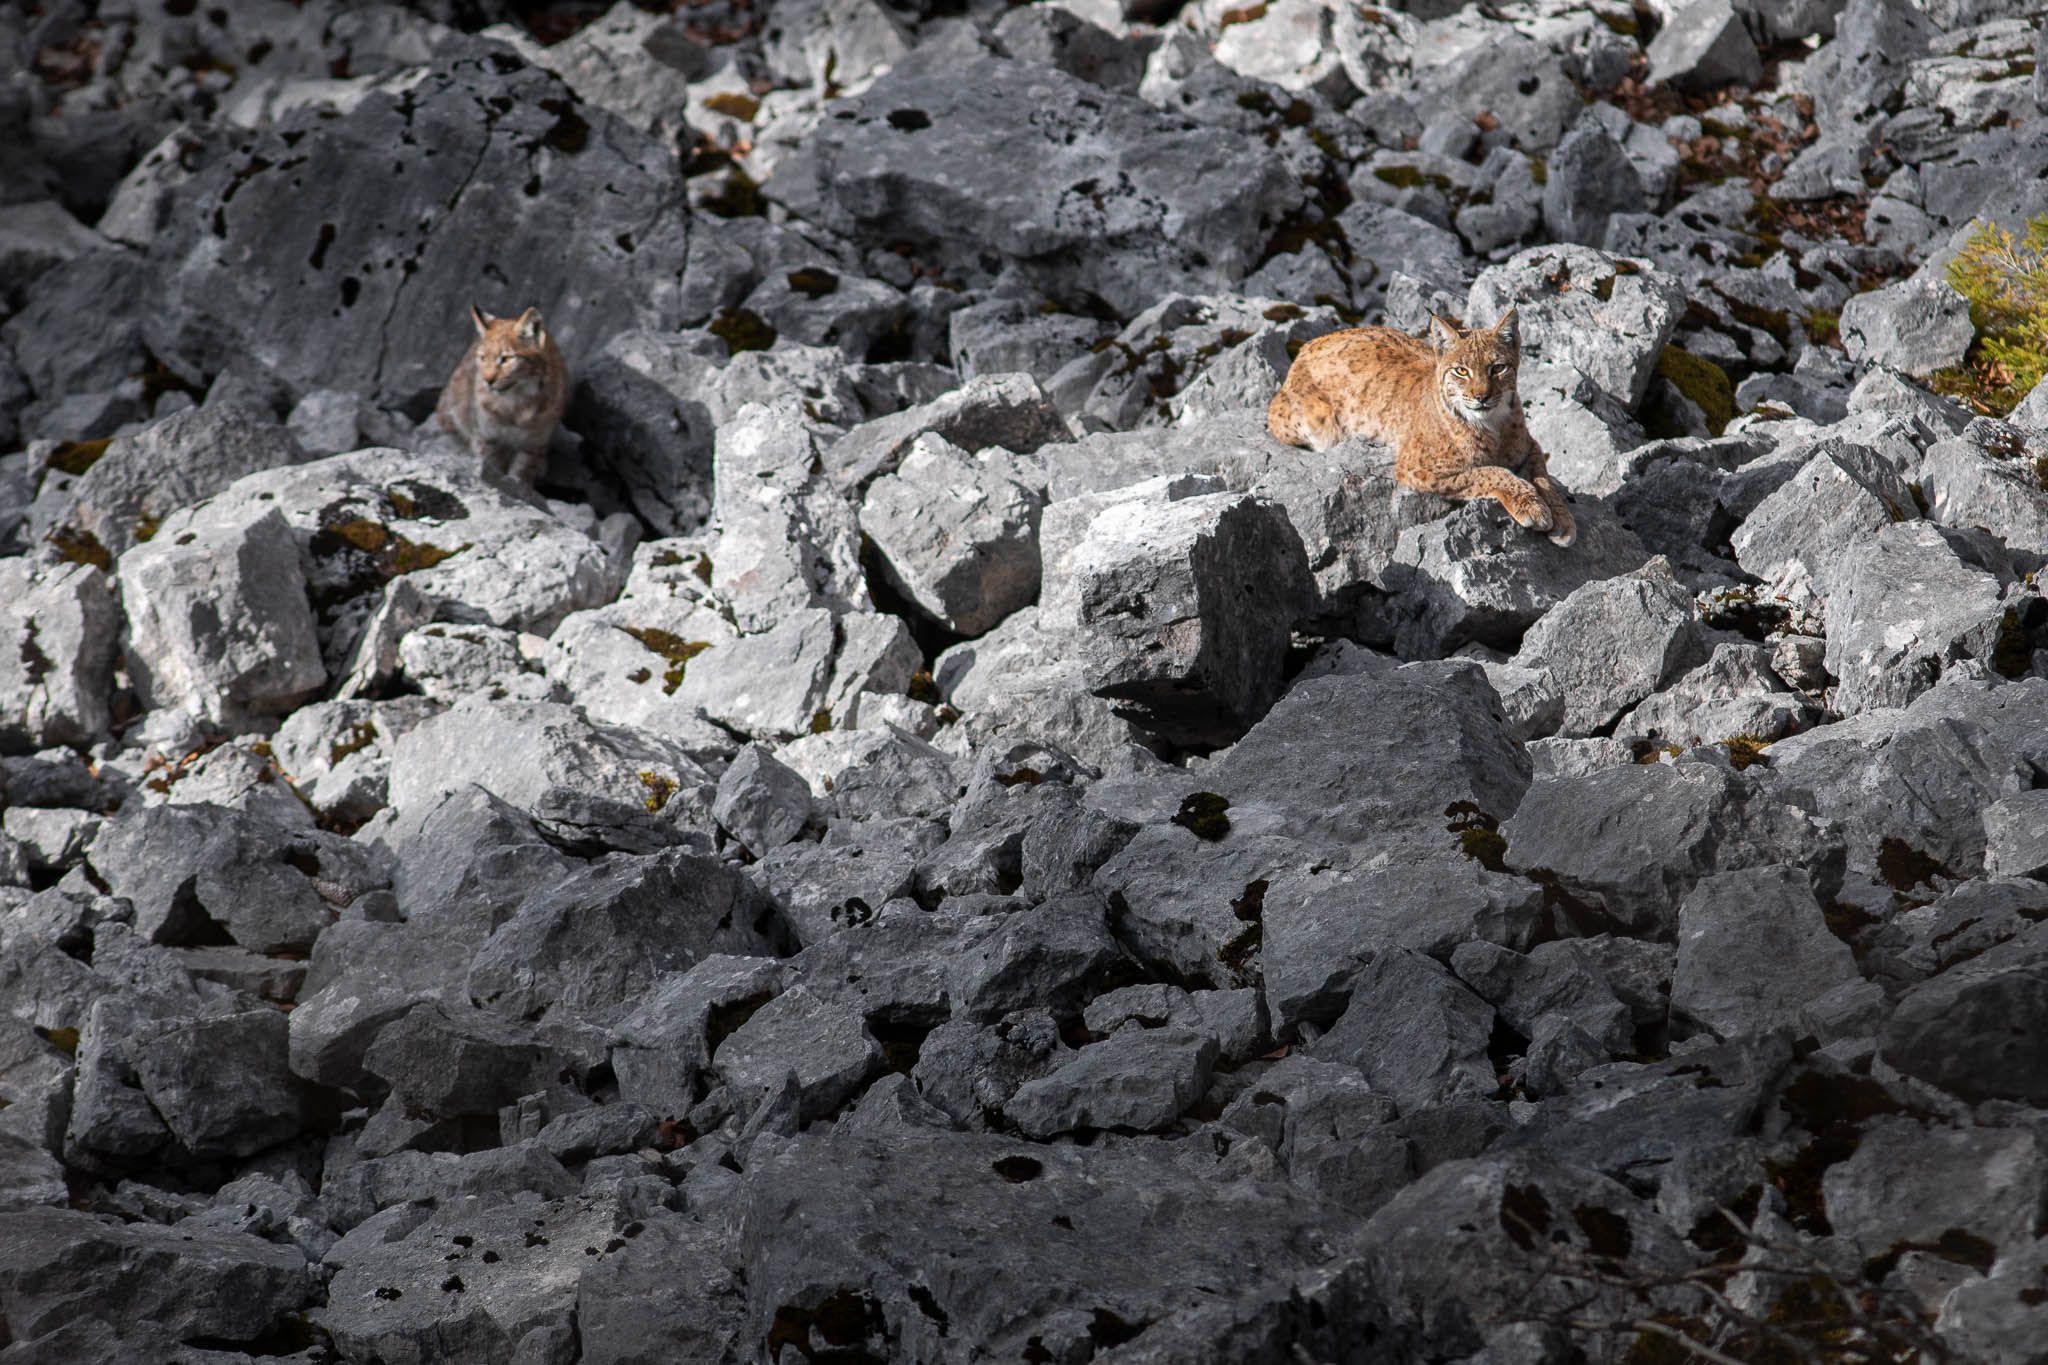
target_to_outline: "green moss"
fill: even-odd
[[[1498,821],[1471,801],[1459,801],[1446,806],[1444,813],[1449,819],[1447,829],[1457,837],[1460,851],[1490,871],[1507,872],[1505,860],[1507,845],[1505,838],[1498,833]]]
[[[1263,2],[1244,7],[1225,10],[1220,17],[1218,26],[1219,30],[1241,23],[1256,21],[1263,18],[1268,11],[1268,5]]]
[[[54,528],[45,537],[59,557],[67,562],[90,565],[105,570],[110,569],[113,560],[105,546],[89,531],[67,525]]]
[[[1660,356],[1657,371],[1702,411],[1712,434],[1720,436],[1735,415],[1733,386],[1726,372],[1713,361],[1692,354],[1675,345],[1667,345]]]
[[[726,344],[730,356],[746,351],[767,350],[773,346],[778,335],[775,329],[757,314],[743,308],[732,307],[721,310],[710,322],[707,329]]]
[[[821,268],[802,268],[787,273],[787,283],[792,290],[812,298],[829,296],[839,288],[839,277],[832,272]]]
[[[137,518],[133,531],[135,542],[140,543],[151,541],[161,526],[160,519],[144,513]]]
[[[65,1054],[75,1056],[80,1042],[80,1031],[74,1027],[45,1028],[37,1025],[35,1032],[52,1046]]]
[[[394,534],[392,552],[389,558],[391,576],[397,576],[431,568],[443,561],[472,547],[470,542],[451,548],[413,541]]]
[[[646,810],[651,813],[660,812],[678,788],[678,783],[668,776],[651,770],[643,770],[638,773],[638,779],[647,792],[642,800]]]
[[[758,112],[760,101],[751,95],[741,92],[720,92],[705,97],[701,102],[705,108],[713,112],[750,124]]]
[[[809,726],[810,734],[822,734],[830,731],[834,722],[829,709],[820,709],[813,714]]]
[[[668,666],[664,673],[664,695],[673,695],[685,678],[688,661],[712,646],[709,642],[685,640],[671,632],[657,628],[624,627],[625,632],[647,648],[667,661]]]
[[[1229,808],[1229,800],[1213,792],[1196,792],[1184,798],[1171,822],[1184,828],[1205,841],[1219,841],[1229,833],[1231,825],[1226,813]]]
[[[2031,219],[2020,237],[1994,224],[1982,224],[1947,268],[1949,282],[1968,301],[1977,336],[1963,366],[1967,378],[1946,371],[1936,376],[1936,391],[1949,392],[1996,416],[2008,413],[2048,372],[2048,215]],[[1960,393],[1942,387],[1944,377]]]
[[[2002,613],[1998,630],[1988,663],[1992,670],[2007,678],[2017,679],[2025,676],[2031,669],[2035,646],[2033,636],[2023,625],[2017,607],[2006,607]]]
[[[113,438],[98,438],[91,440],[61,442],[45,457],[44,468],[75,476],[83,476],[105,453]]]
[[[932,674],[927,670],[921,670],[913,674],[906,690],[907,694],[911,699],[937,706],[943,702],[943,697],[935,682]]]
[[[374,723],[366,721],[353,726],[347,737],[331,746],[329,758],[331,766],[338,765],[349,756],[365,749],[379,737]]]
[[[1532,157],[1530,168],[1533,182],[1539,186],[1547,185],[1547,163],[1545,159],[1540,157]]]
[[[1841,344],[1839,329],[1839,313],[1822,310],[1812,310],[1805,315],[1803,326],[1809,340],[1816,344],[1839,348]]]
[[[1376,178],[1391,186],[1404,189],[1411,189],[1429,186],[1448,193],[1454,189],[1453,182],[1442,174],[1425,172],[1416,167],[1408,165],[1395,165],[1376,168],[1373,173]]]
[[[1771,741],[1752,734],[1745,733],[1727,738],[1721,742],[1728,755],[1731,766],[1739,770],[1744,770],[1752,766],[1768,767],[1770,761],[1765,752]]]

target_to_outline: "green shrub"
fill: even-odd
[[[2022,238],[1995,224],[1982,224],[1947,269],[1950,282],[1969,302],[1978,336],[1963,370],[1937,374],[1935,387],[2000,416],[2009,411],[2048,374],[2048,215],[2030,220]]]

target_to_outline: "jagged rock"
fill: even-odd
[[[1264,714],[1279,690],[1275,666],[1285,633],[1307,612],[1313,592],[1299,536],[1276,506],[1250,496],[1217,494],[1168,501],[1133,499],[1114,504],[1097,515],[1060,563],[1062,575],[1039,618],[1069,631],[1091,691],[1123,704],[1141,725],[1177,742],[1206,745],[1228,742]]]
[[[2048,1066],[2043,1066],[2041,1042],[2048,1033],[2048,1013],[2042,988],[2048,965],[2037,934],[2008,942],[1917,985],[1903,995],[1882,1030],[1878,1057],[1897,1072],[1940,1087],[1971,1103],[1999,1098],[2036,1106],[2048,1095]]]
[[[475,784],[530,816],[554,839],[566,845],[647,851],[672,845],[708,842],[714,783],[687,752],[653,732],[586,721],[569,706],[553,703],[493,702],[476,698],[426,720],[397,739],[392,752],[390,800],[394,810],[424,812],[449,794]]]
[[[1718,644],[1708,659],[1653,696],[1645,699],[1617,725],[1618,735],[1689,747],[1745,738],[1753,742],[1770,742],[1809,727],[1818,714],[1812,704],[1781,681],[1783,671],[1808,678],[1805,669],[1780,669],[1771,648],[1746,642]]]
[[[1433,959],[1407,948],[1389,948],[1359,974],[1349,1007],[1312,1049],[1316,1057],[1357,1066],[1376,1093],[1388,1096],[1406,1112],[1447,1101],[1492,1096],[1498,1083],[1487,1050],[1493,1023],[1493,1010]]]
[[[2037,790],[2010,796],[1987,807],[1984,812],[1986,835],[1985,870],[1988,877],[2029,877],[2048,880],[2048,799]]]
[[[1827,668],[1840,682],[1834,693],[1834,708],[1845,716],[1876,707],[1903,707],[1936,683],[1944,668],[1962,656],[1990,658],[2001,616],[1999,580],[1959,557],[1937,527],[1923,521],[1884,526],[1843,555],[1837,573],[1840,586],[1827,601]]]
[[[1632,573],[1579,587],[1528,630],[1516,659],[1524,666],[1545,671],[1564,699],[1561,733],[1582,737],[1605,730],[1626,709],[1664,686],[1699,654],[1700,642],[1691,593],[1672,576],[1669,562],[1657,557]]]
[[[720,864],[680,849],[642,856],[618,854],[598,860],[556,884],[537,889],[479,950],[469,969],[468,992],[478,1004],[513,1019],[576,1018],[609,1025],[624,1015],[644,988],[664,973],[683,970],[711,953],[769,953],[776,947],[777,925],[747,878]]]
[[[855,1007],[823,999],[800,983],[760,1007],[716,1048],[711,1064],[744,1113],[773,1100],[790,1077],[798,1115],[805,1120],[831,1116],[884,1069],[884,1053]]]
[[[1199,292],[1228,286],[1253,263],[1272,223],[1299,202],[1300,190],[1283,170],[1237,134],[1182,124],[1137,101],[1103,92],[1055,69],[921,44],[863,95],[834,104],[801,151],[779,164],[769,192],[798,216],[848,234],[876,232],[914,243],[937,261],[974,273],[988,254],[1013,263],[1056,297],[1091,293],[1133,313],[1168,288]],[[1069,190],[1083,182],[1131,187],[1097,207],[1089,192]],[[1000,164],[984,156],[994,139],[1010,149]],[[1022,121],[1025,110],[1058,111],[1056,118]],[[1233,172],[1219,177],[1206,168],[1228,162]]]
[[[1256,1083],[1230,1104],[1220,1121],[1228,1128],[1262,1140],[1282,1162],[1293,1182],[1323,1199],[1360,1214],[1369,1214],[1406,1183],[1411,1174],[1405,1140],[1392,1129],[1398,1109],[1385,1095],[1375,1094],[1357,1069],[1295,1053],[1258,1075]]]
[[[786,399],[765,405],[748,405],[719,429],[714,464],[714,510],[720,533],[710,584],[743,631],[771,630],[793,610],[815,606],[857,611],[871,606],[859,564],[859,530],[854,511],[824,476],[819,441],[797,400]]]
[[[208,524],[202,514],[171,517],[162,536],[123,555],[118,574],[129,620],[128,669],[146,705],[182,708],[214,726],[233,726],[257,715],[287,711],[309,698],[327,681],[295,536],[282,514],[274,510],[241,525]]]
[[[603,1258],[625,1250],[620,1233],[632,1218],[615,1197],[597,1196],[476,1209],[457,1203],[380,1245],[366,1246],[335,1275],[317,1319],[345,1354],[366,1358],[427,1360],[469,1357],[556,1359],[573,1350],[577,1287],[582,1276]]]
[[[1557,240],[1597,246],[1604,242],[1608,218],[1615,213],[1639,212],[1645,207],[1640,183],[1621,145],[1602,128],[1581,125],[1565,136],[1550,157],[1541,199],[1545,230]]]
[[[1841,845],[1826,837],[1824,826],[1751,779],[1716,766],[1652,764],[1605,770],[1584,776],[1537,781],[1502,827],[1508,864],[1567,892],[1556,913],[1586,934],[1611,929],[1669,940],[1676,933],[1678,904],[1705,876],[1767,866],[1797,867],[1821,895],[1831,894],[1840,877]]]
[[[1579,504],[1577,541],[1568,550],[1520,527],[1491,499],[1469,502],[1446,516],[1401,530],[1385,579],[1394,599],[1385,605],[1393,644],[1404,657],[1436,657],[1473,642],[1512,648],[1529,626],[1578,588],[1640,568],[1650,556],[1633,534],[1596,505]]]
[[[1840,317],[1841,338],[1851,360],[1886,367],[1917,377],[1924,377],[1939,369],[1959,365],[1975,335],[1967,300],[1943,279],[1917,277],[1856,295],[1843,304]]]
[[[552,701],[545,678],[528,666],[516,633],[496,626],[431,624],[414,628],[400,639],[397,652],[400,677],[430,701],[445,707],[467,696],[534,701]]]
[[[708,718],[738,734],[767,739],[786,739],[828,728],[833,720],[825,708],[838,632],[835,616],[823,608],[804,608],[788,611],[777,624],[757,634],[745,635],[713,647],[691,660],[682,688],[684,699],[697,705]]]
[[[1992,450],[1965,437],[1957,440],[1940,440],[1927,448],[1919,479],[1929,504],[1927,515],[1945,527],[1981,527],[2002,538],[2011,549],[2030,556],[2042,554],[2041,546],[2048,545],[2048,491],[2030,472],[2026,447]]]
[[[181,1146],[195,1157],[246,1156],[296,1134],[302,1121],[301,1098],[287,1068],[287,1018],[267,1008],[225,1016],[158,1019],[143,1024],[127,1043],[142,1090]]]
[[[1171,1339],[1170,1358],[1199,1359],[1184,1342],[1286,1296],[1288,1286],[1321,1269],[1316,1247],[1334,1234],[1303,1197],[1279,1187],[1218,1181],[1212,1168],[1180,1169],[1139,1151],[1028,1144],[981,1134],[944,1134],[905,1128],[882,1137],[838,1132],[757,1144],[741,1193],[739,1238],[745,1263],[750,1331],[760,1336],[777,1318],[808,1334],[822,1315],[858,1310],[845,1328],[882,1356],[940,1351],[937,1324],[998,1354],[1021,1352],[1034,1337],[1054,1355],[1089,1351],[1102,1333]],[[1036,1238],[987,1239],[986,1228],[1042,1219],[1055,1213],[1069,1224],[1058,1243]],[[1256,1283],[1220,1272],[1249,1253],[1266,1269]],[[1170,1227],[1138,1209],[1163,1197],[1182,1209]],[[1181,1259],[1189,1275],[1161,1278],[1156,1267],[1167,1254]],[[1227,1284],[1228,1305],[1190,1289],[1193,1284]],[[782,1234],[792,1216],[816,1233],[800,1240]]]
[[[69,1209],[38,1209],[0,1213],[0,1296],[6,1303],[11,1336],[16,1343],[31,1343],[69,1323],[96,1320],[118,1326],[151,1323],[172,1340],[214,1348],[257,1343],[306,1306],[315,1289],[301,1251],[238,1232],[199,1227],[185,1229],[140,1222],[124,1223]]]
[[[73,488],[69,521],[117,557],[139,541],[150,539],[171,514],[224,490],[243,475],[304,462],[310,456],[291,433],[258,408],[239,404],[207,404],[175,415],[112,441]]]
[[[1753,86],[1762,74],[1762,66],[1744,21],[1731,0],[1691,0],[1676,11],[1658,31],[1647,50],[1651,78],[1679,90],[1697,91],[1730,84]]]
[[[1068,428],[1028,374],[995,371],[983,363],[966,382],[928,403],[904,409],[853,428],[830,447],[826,457],[836,485],[851,490],[864,489],[877,478],[896,472],[903,459],[924,436],[933,435],[971,455],[995,446],[1019,454],[1032,452],[1046,443],[1068,439]],[[953,327],[958,331],[962,314],[954,314]]]
[[[1867,446],[1832,440],[1824,442],[1800,470],[1757,505],[1730,540],[1742,570],[1765,580],[1772,593],[1799,608],[1823,606],[1842,579],[1842,569],[1850,548],[1893,522],[1909,517],[1914,504],[1902,478],[1882,456]]]
[[[1870,1256],[1880,1256],[1914,1243],[1930,1245],[1960,1229],[1988,1244],[1994,1253],[2028,1244],[2035,1230],[2022,1212],[2048,1179],[2048,1164],[2033,1134],[2013,1129],[1946,1129],[1903,1118],[1879,1119],[1863,1132],[1853,1155],[1826,1170],[1822,1188],[1828,1217],[1838,1234],[1854,1239]]]
[[[868,489],[860,514],[861,531],[874,545],[888,581],[931,619],[955,634],[980,635],[1039,595],[1037,518],[1044,499],[1006,473],[1001,464],[978,459],[939,436],[920,436],[901,458],[897,471],[877,479]]]
[[[600,1258],[583,1271],[576,1289],[576,1336],[584,1365],[639,1365],[652,1349],[705,1360],[738,1356],[746,1349],[743,1287],[728,1261],[726,1232],[720,1225],[677,1217],[647,1219],[641,1232],[625,1236],[625,1246]]]
[[[737,839],[758,859],[796,836],[810,820],[814,802],[807,782],[757,743],[743,748],[720,779],[711,813],[721,827]]]
[[[2048,695],[2048,682],[2036,678],[1995,688],[1957,668],[1903,711],[1875,710],[1774,744],[1770,751],[1769,789],[1835,824],[1848,848],[1850,870],[1904,893],[1944,876],[1975,876],[1983,869],[1985,844],[1984,809],[2003,797],[2033,789],[2032,775],[2048,754],[2037,718]]]
[[[1469,116],[1490,112],[1531,153],[1548,153],[1583,106],[1559,59],[1538,43],[1511,29],[1445,26],[1435,42],[1417,41],[1414,51],[1411,84],[1439,93],[1448,105]]]
[[[1078,1129],[1159,1130],[1176,1120],[1204,1091],[1217,1053],[1216,1039],[1204,1032],[1168,1025],[1156,1028],[1124,1027],[1102,1040],[1080,1049],[1047,1074],[1024,1083],[1003,1103],[1002,1113],[1023,1135],[1040,1140]]]
[[[319,816],[346,830],[367,820],[386,805],[391,756],[396,741],[436,711],[430,704],[419,698],[396,698],[389,701],[333,701],[302,706],[287,718],[270,741],[277,765]]]
[[[1781,1027],[1801,1028],[1805,1006],[1844,984],[1861,981],[1848,945],[1832,934],[1807,876],[1797,870],[1780,867],[1751,869],[1705,877],[1690,891],[1678,913],[1678,954],[1670,1001],[1674,1021],[1728,1039]]]
[[[418,1005],[379,1031],[364,1058],[364,1068],[389,1086],[393,1094],[412,1111],[443,1118],[495,1114],[498,1108],[534,1088],[551,1056],[529,1027],[483,1009],[427,1003]]]
[[[67,1205],[70,1197],[65,1183],[63,1167],[40,1145],[13,1134],[0,1134],[0,1214],[37,1207],[61,1208]]]
[[[1531,247],[1482,272],[1471,286],[1465,319],[1469,325],[1490,325],[1513,306],[1518,312],[1524,361],[1573,364],[1605,393],[1631,411],[1640,404],[1654,375],[1662,352],[1684,310],[1686,293],[1681,281],[1647,263],[1582,246]]]
[[[121,620],[106,573],[85,563],[55,566],[38,573],[27,558],[0,559],[0,746],[12,751],[43,749],[55,744],[87,744],[101,734],[109,724],[113,672]]]
[[[618,1043],[612,1051],[612,1065],[619,1078],[622,1098],[678,1115],[693,1103],[696,1078],[708,1065],[713,1051],[731,1031],[788,984],[793,974],[776,959],[710,954],[685,971],[661,977],[614,1027]]]

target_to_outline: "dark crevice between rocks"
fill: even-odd
[[[860,539],[859,561],[864,581],[876,611],[897,618],[905,625],[925,661],[936,660],[945,650],[974,638],[955,632],[924,614],[890,579],[878,549],[864,533]],[[938,696],[934,686],[932,696]]]
[[[814,1308],[785,1303],[775,1311],[764,1344],[767,1359],[781,1359],[784,1346],[794,1349],[805,1361],[829,1361],[836,1365],[888,1365],[889,1356],[877,1353],[870,1347],[888,1345],[887,1322],[880,1305],[873,1297],[843,1289],[823,1298]]]

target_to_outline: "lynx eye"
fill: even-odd
[[[1505,373],[1507,369],[1506,363],[1495,363],[1489,367],[1489,372],[1494,375],[1499,375]]]
[[[1458,366],[1453,369],[1454,375],[1460,378],[1470,378],[1470,370],[1464,366]]]

